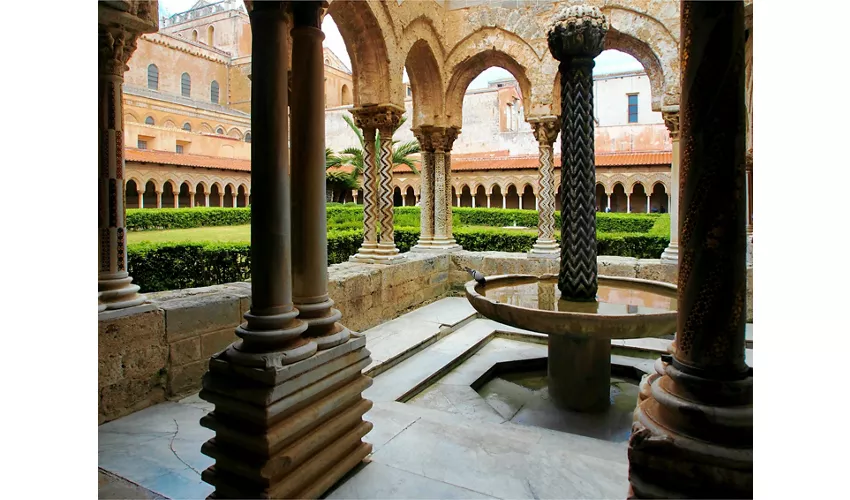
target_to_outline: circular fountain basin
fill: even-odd
[[[485,317],[515,327],[551,335],[613,339],[656,337],[672,334],[676,327],[677,290],[675,285],[633,278],[598,276],[598,302],[577,302],[562,300],[557,285],[558,277],[554,275],[502,275],[489,277],[483,285],[473,281],[466,283],[466,296],[473,307]]]
[[[669,335],[675,331],[677,319],[676,286],[669,284],[632,278],[598,276],[597,302],[577,302],[562,300],[557,286],[558,276],[504,275],[487,277],[484,285],[472,280],[466,284],[466,295],[472,306],[487,318],[522,329],[548,334],[548,365],[549,393],[557,404],[563,408],[581,412],[601,412],[610,409],[609,389],[611,377],[611,340]]]

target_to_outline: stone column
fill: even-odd
[[[523,198],[522,193],[518,193],[518,209],[522,210],[523,208]]]
[[[210,203],[209,198],[210,194],[205,192],[205,207],[209,207],[210,205]]]
[[[356,190],[352,190],[352,195],[354,204],[357,204],[358,196],[358,191]]]
[[[548,45],[553,56],[560,61],[561,107],[561,254],[558,287],[564,300],[595,302],[598,287],[597,280],[596,223],[596,174],[594,144],[593,85],[592,71],[595,57],[602,52],[604,38],[608,28],[608,21],[596,7],[572,6],[564,10],[561,17],[548,32]],[[601,353],[606,347],[601,346],[596,352]],[[608,350],[611,344],[606,342]]]
[[[292,77],[291,93],[300,97],[290,103],[291,181],[297,188],[292,191],[292,235],[293,300],[300,317],[308,326],[305,336],[315,341],[320,351],[347,342],[351,331],[338,322],[342,317],[341,311],[333,308],[334,302],[328,295],[328,266],[325,171],[322,167],[325,162],[325,139],[324,94],[312,90],[324,86],[324,71],[322,41],[325,37],[320,28],[321,2],[307,2],[294,6],[295,26],[291,32],[292,44]]]
[[[662,107],[662,115],[671,137],[672,141],[671,186],[670,199],[668,209],[670,216],[670,242],[668,246],[661,255],[662,262],[677,264],[679,251],[679,214],[680,164],[680,152],[679,107],[678,105]]]
[[[144,208],[144,191],[137,191],[139,202],[139,208]]]
[[[528,254],[528,258],[558,259],[560,255],[560,248],[555,238],[555,186],[553,145],[560,131],[559,117],[551,116],[528,122],[532,125],[539,147],[539,165],[538,188],[541,200],[538,205],[538,237]]]
[[[137,37],[140,31],[150,32],[151,25],[144,25],[136,18],[139,30],[134,32],[127,29],[125,13],[114,9],[106,4],[99,4],[98,11],[98,179],[98,249],[99,253],[98,280],[98,311],[138,309],[153,308],[143,305],[145,297],[138,293],[141,287],[133,284],[128,272],[125,219],[126,213],[125,201],[123,120],[122,93],[123,74],[128,69],[127,62],[135,49]],[[154,3],[153,32],[157,26]]]
[[[391,148],[392,132],[397,126],[403,111],[399,107],[389,104],[350,109],[356,125],[364,131],[364,170],[363,174],[364,206],[364,242],[356,254],[350,258],[351,262],[388,264],[402,259],[394,243],[392,225],[392,195]],[[380,157],[376,156],[376,133],[379,128],[388,131],[387,141],[381,140],[381,145],[377,153]],[[379,216],[382,224],[380,234],[377,228]],[[383,150],[389,148],[388,153]]]
[[[453,198],[451,193],[450,158],[450,152],[453,142],[457,136],[458,129],[453,127],[448,128],[428,126],[420,126],[419,131],[421,137],[420,144],[424,144],[427,148],[423,155],[423,164],[428,164],[428,185],[433,186],[428,194],[430,199],[422,203],[423,222],[426,212],[433,213],[433,232],[428,247],[417,245],[417,249],[433,251],[455,251],[461,248],[451,236],[451,209]],[[423,201],[425,193],[424,188],[426,183],[423,179]],[[433,179],[430,175],[433,170]],[[425,221],[430,224],[431,220]]]
[[[629,444],[631,498],[753,498],[752,370],[745,363],[746,280],[746,216],[745,171],[746,111],[744,99],[744,2],[705,2],[681,1],[682,56],[680,221],[678,293],[678,324],[673,355],[664,357],[664,374],[651,382],[650,395],[639,404]]]
[[[459,194],[456,195],[457,202],[457,206],[460,207],[461,205],[461,195]]]
[[[162,207],[162,196],[163,192],[161,191],[155,191],[156,201],[156,208],[161,209]]]
[[[476,195],[474,192],[473,195],[471,197],[471,207],[474,208],[476,207]]]
[[[631,209],[630,202],[631,193],[630,192],[627,196],[627,212],[625,213],[631,213]]]
[[[223,193],[219,193],[219,207],[224,208],[225,206],[223,202],[224,198],[224,194]]]
[[[505,209],[506,209],[506,195],[504,192],[502,195],[502,208]]]
[[[606,193],[606,206],[608,210],[609,212],[611,208],[611,197],[613,193]],[[562,210],[563,212],[563,207]]]
[[[487,196],[487,208],[491,208],[491,193],[489,193],[485,196]]]
[[[200,450],[216,462],[202,473],[202,479],[215,487],[214,498],[317,498],[369,454],[372,446],[360,440],[373,427],[361,417],[372,405],[360,396],[372,381],[361,372],[371,361],[362,336],[352,335],[340,345],[327,346],[317,333],[335,325],[328,315],[318,320],[313,305],[321,302],[323,312],[328,310],[326,301],[312,302],[326,284],[326,277],[318,268],[328,264],[319,257],[307,256],[298,247],[320,252],[324,241],[316,227],[323,226],[324,183],[324,150],[317,157],[324,113],[315,109],[323,94],[315,91],[321,84],[323,61],[320,51],[320,24],[321,2],[252,2],[249,11],[252,30],[253,102],[263,102],[252,111],[252,184],[256,189],[252,214],[252,305],[236,333],[241,339],[211,358],[199,397],[216,405],[214,410],[201,419],[201,424],[215,432],[215,437],[204,444]],[[298,27],[292,32],[294,47],[293,130],[292,143],[301,145],[293,153],[293,171],[289,173],[287,68],[289,56],[288,36],[293,17]],[[306,229],[290,245],[291,202],[297,204],[295,225]],[[300,294],[295,297],[307,305],[303,312],[292,306],[293,288]],[[299,263],[293,277],[291,256],[296,253]],[[297,195],[291,197],[291,182],[299,182]],[[317,343],[327,348],[317,354]]]
[[[173,204],[174,208],[179,208],[179,192],[175,192],[173,195]]]
[[[190,204],[190,208],[194,208],[195,206],[195,198],[196,192],[192,191],[190,191],[189,194]]]
[[[650,202],[651,202],[650,197],[648,194],[646,197],[646,213],[651,213],[651,209]]]

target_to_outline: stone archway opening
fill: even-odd
[[[474,199],[473,197],[474,202],[474,206],[479,207],[488,207],[488,202],[484,186],[480,185],[476,189]]]
[[[247,207],[247,193],[245,185],[240,185],[237,192],[237,207]]]
[[[399,187],[395,187],[393,190],[393,206],[404,206],[404,200],[402,196],[401,191]]]
[[[507,191],[505,195],[505,208],[510,209],[519,209],[519,196],[516,187],[512,184],[508,186]]]
[[[158,208],[158,196],[156,190],[156,186],[153,180],[149,180],[145,185],[145,189],[143,195],[143,204],[144,208]]]
[[[531,185],[526,184],[523,190],[521,201],[520,208],[527,210],[537,210],[536,201],[536,197],[534,193],[533,189]]]
[[[234,193],[232,185],[228,184],[225,188],[224,195],[224,201],[223,207],[231,207],[235,206],[234,201]]]
[[[415,193],[412,186],[408,186],[405,192],[405,206],[417,206],[417,201]]]
[[[134,180],[131,179],[126,182],[125,187],[125,198],[126,208],[140,208],[139,201],[139,190],[137,185]]]
[[[206,196],[206,190],[204,184],[199,182],[196,186],[195,193],[195,207],[207,207]]]
[[[638,182],[632,188],[632,192],[629,197],[629,207],[631,213],[650,213],[649,198],[642,183]]]
[[[458,203],[458,199],[457,192],[454,186],[452,186],[451,191],[451,202],[453,207],[455,207],[459,206]]]
[[[207,206],[214,207],[222,207],[221,192],[218,184],[213,184],[210,190],[209,199],[209,205]]]
[[[595,187],[596,194],[597,212],[605,212],[606,208],[608,208],[609,200],[608,196],[603,185],[601,184],[596,184],[596,189]],[[560,194],[560,188],[559,191]]]
[[[503,194],[500,186],[497,184],[492,187],[490,199],[490,204],[491,208],[505,208],[505,198]]]
[[[624,213],[627,211],[627,197],[624,186],[620,183],[616,183],[614,186],[612,195],[611,196],[611,212]]]
[[[471,190],[468,185],[463,185],[461,190],[460,201],[460,205],[458,206],[465,207],[472,207],[472,199]]]
[[[176,200],[176,195],[173,184],[170,180],[164,183],[161,196],[162,201],[161,204],[162,208],[178,208],[175,206]]]
[[[178,197],[178,207],[191,207],[191,202],[190,187],[187,182],[183,182],[180,186]]]
[[[669,210],[669,195],[661,182],[657,182],[653,187],[650,197],[650,207],[652,213],[667,213]]]

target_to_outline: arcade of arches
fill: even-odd
[[[252,101],[269,104],[251,108],[251,183],[178,179],[128,178],[124,166],[122,91],[123,76],[139,35],[158,30],[157,1],[99,2],[99,246],[98,309],[102,323],[161,312],[140,293],[128,272],[125,222],[127,181],[134,183],[139,205],[197,203],[199,192],[224,205],[250,193],[252,208],[251,298],[236,334],[241,340],[194,363],[206,374],[200,397],[216,406],[202,421],[215,435],[201,450],[216,461],[201,477],[216,488],[215,498],[317,498],[370,454],[373,446],[361,439],[373,426],[362,417],[373,406],[362,394],[373,382],[361,372],[372,362],[364,336],[351,331],[328,293],[328,256],[325,220],[324,105],[323,84],[322,15],[333,15],[353,62],[352,115],[366,138],[363,184],[364,240],[352,263],[395,264],[405,259],[394,242],[392,135],[404,112],[403,70],[407,69],[413,93],[412,130],[422,149],[419,190],[411,182],[398,192],[421,200],[421,235],[412,252],[453,252],[461,249],[452,236],[452,206],[480,203],[481,189],[524,207],[539,198],[540,236],[528,258],[558,258],[552,235],[556,192],[554,143],[559,131],[558,61],[549,52],[546,30],[555,23],[605,14],[609,27],[604,46],[631,54],[642,63],[652,84],[652,109],[662,113],[673,140],[670,179],[631,179],[620,173],[597,183],[598,198],[618,210],[666,202],[671,216],[671,243],[665,254],[668,261],[678,259],[679,104],[687,104],[682,117],[693,126],[701,115],[693,111],[714,92],[743,116],[743,65],[729,65],[730,77],[680,90],[680,81],[734,54],[717,52],[743,46],[744,36],[727,28],[744,26],[743,2],[680,2],[588,0],[579,8],[563,2],[505,3],[335,0],[331,2],[245,2],[252,27]],[[716,401],[698,399],[714,382],[690,394],[701,402],[687,402],[673,421],[700,438],[681,437],[695,448],[684,449],[674,428],[643,429],[629,450],[631,495],[668,496],[660,485],[645,482],[659,476],[681,489],[709,483],[715,496],[743,497],[752,493],[752,441],[746,444],[746,423],[739,415],[752,405],[752,388],[735,392],[741,402],[717,411]],[[507,69],[518,82],[539,149],[536,177],[493,185],[463,181],[453,166],[452,145],[462,130],[462,96],[472,80],[490,65]],[[714,377],[731,357],[743,363],[744,262],[717,281],[686,310],[688,344],[677,344],[671,355],[656,363],[661,379],[683,381],[686,366],[675,361],[684,355],[706,369],[689,378]],[[684,263],[679,282],[707,275],[706,263],[692,257],[704,226],[719,229],[715,253],[704,261],[726,265],[729,248],[740,248],[741,235],[729,232],[741,191],[721,202],[721,188],[740,189],[741,183],[723,182],[708,186],[710,207],[724,217],[693,208],[693,197],[686,197],[689,218],[700,219],[682,240]],[[700,149],[699,154],[717,154],[717,170],[741,167],[744,155],[730,141],[720,153]],[[730,325],[739,320],[741,328],[711,329],[696,311],[704,306]],[[721,114],[723,130],[740,130],[735,113]],[[713,430],[732,417],[735,428],[718,441]],[[688,126],[684,159],[700,146]],[[683,171],[704,181],[708,175],[693,161]],[[737,446],[726,460],[716,458],[715,452],[728,446]],[[734,41],[729,44],[706,43],[717,33]],[[660,383],[654,383],[640,397],[654,398]],[[698,425],[682,409],[702,415]],[[347,310],[349,314],[366,314],[366,306]],[[699,131],[722,141],[717,132],[707,129]],[[133,319],[122,327],[132,338]],[[751,200],[751,160],[746,166]],[[723,378],[724,388],[740,380]],[[162,337],[175,335],[160,325]],[[746,43],[753,39],[750,23]],[[679,38],[685,29],[694,36]]]

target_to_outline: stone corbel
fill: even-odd
[[[679,109],[679,105],[662,106],[662,116],[672,139],[678,139],[680,130]]]

